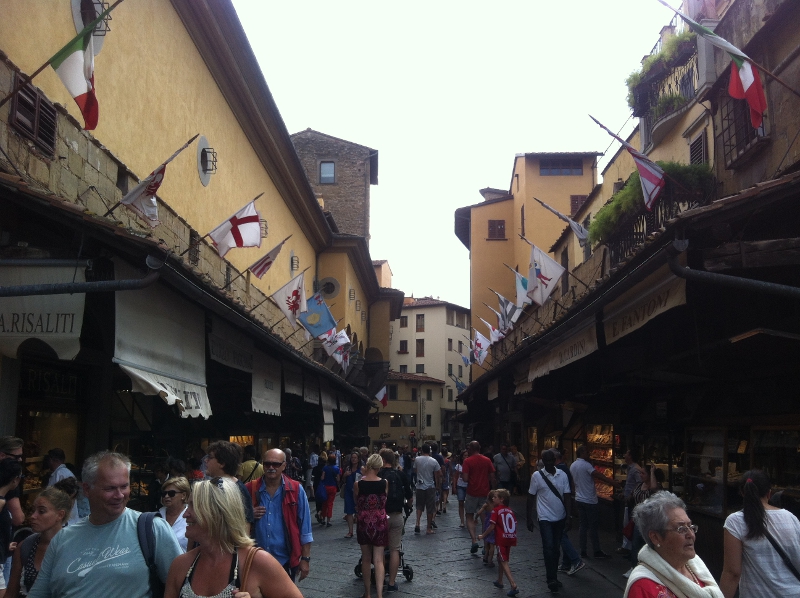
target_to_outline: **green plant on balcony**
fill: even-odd
[[[654,69],[655,65],[661,63],[668,65],[674,59],[681,56],[684,50],[687,46],[694,45],[696,36],[697,35],[689,29],[677,35],[671,37],[662,45],[662,49],[658,53],[649,55],[643,62],[641,68],[631,73],[626,80],[626,85],[628,89],[627,99],[629,107],[635,108],[636,104],[636,98],[635,89],[646,77],[649,72]]]
[[[617,232],[619,225],[628,221],[630,217],[645,210],[644,205],[644,200],[638,171],[634,171],[625,184],[598,212],[589,227],[590,239],[591,243],[605,242]],[[711,168],[708,164],[687,165],[675,162],[657,162],[667,175],[667,187],[663,193],[669,192],[671,188],[680,192],[690,191],[707,197],[713,189],[714,179]],[[659,201],[663,201],[663,195]]]
[[[684,97],[682,95],[673,93],[674,94],[669,94],[659,97],[654,110],[654,115],[655,119],[661,118],[661,117],[677,110],[683,106],[689,101]]]

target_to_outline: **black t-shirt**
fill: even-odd
[[[21,491],[18,487],[8,492],[5,496],[6,501],[0,514],[0,563],[4,563],[9,554],[8,550],[12,537],[12,519],[11,514],[8,508],[8,503],[11,499],[21,497]]]
[[[254,509],[251,496],[244,483],[238,480],[237,481],[237,486],[238,486],[242,496],[242,499],[245,510],[246,521],[249,523],[253,523],[255,519],[254,516]]]

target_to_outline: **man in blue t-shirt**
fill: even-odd
[[[130,460],[119,453],[104,451],[87,458],[82,471],[83,489],[90,503],[90,513],[88,517],[60,531],[51,541],[36,581],[29,594],[31,598],[64,598],[96,596],[127,598],[150,598],[152,594],[149,578],[149,571],[140,547],[137,530],[139,513],[126,507],[130,494]],[[171,529],[164,519],[156,517],[153,521],[155,540],[155,563],[159,579],[165,583],[172,562],[182,551]]]

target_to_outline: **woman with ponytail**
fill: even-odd
[[[743,499],[743,509],[728,516],[724,526],[724,565],[720,585],[725,598],[733,598],[738,586],[740,598],[770,597],[779,596],[783,598],[800,597],[800,521],[790,512],[770,505],[771,483],[766,473],[760,470],[752,470],[743,474],[740,489]],[[778,548],[770,540],[771,536]]]

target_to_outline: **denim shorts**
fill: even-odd
[[[466,497],[466,487],[463,487],[457,486],[457,497],[458,501],[465,501]]]

